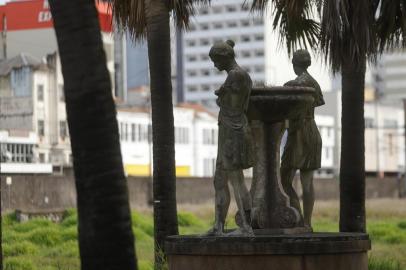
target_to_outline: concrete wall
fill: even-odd
[[[7,175],[1,175],[1,192],[2,208],[6,210],[15,209],[29,210],[33,211],[51,209],[60,209],[64,208],[75,207],[76,203],[76,196],[73,176],[71,172],[67,172],[65,176],[49,175],[11,175],[12,183],[9,187],[6,183]],[[177,200],[179,204],[183,204],[187,203],[194,204],[205,203],[214,199],[214,187],[210,178],[179,178],[177,184]],[[132,208],[146,207],[151,201],[152,188],[149,178],[139,178],[129,177],[128,182],[130,198],[130,203]],[[398,182],[396,178],[377,179],[368,177],[366,191],[368,198],[398,197]],[[338,185],[338,181],[330,179],[315,179],[316,198],[320,200],[339,199]],[[405,192],[405,184],[403,181],[403,192]]]

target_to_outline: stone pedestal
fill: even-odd
[[[285,119],[297,119],[303,117],[304,112],[313,102],[314,89],[303,87],[265,87],[253,89],[251,94],[248,115],[251,125],[252,131],[256,145],[256,163],[253,169],[253,183],[250,191],[253,202],[251,211],[252,227],[255,229],[264,229],[270,231],[281,229],[300,228],[303,222],[299,213],[295,208],[291,207],[289,198],[282,187],[280,171],[280,145],[281,139],[285,130]]]
[[[300,234],[288,236],[284,235],[245,237],[213,237],[191,236],[176,236],[167,238],[166,251],[170,270],[260,270],[264,269],[275,270],[368,270],[368,264],[367,252],[371,246],[368,234],[348,233],[314,233],[312,234]]]

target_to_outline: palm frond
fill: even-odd
[[[170,0],[169,6],[173,13],[174,21],[176,25],[179,29],[187,29],[189,25],[190,19],[191,16],[195,15],[196,11],[196,7],[200,5],[208,5],[210,4],[210,0]]]
[[[116,23],[124,30],[128,30],[130,34],[135,40],[140,39],[144,39],[146,36],[146,25],[145,0],[112,0],[110,2]],[[196,7],[200,5],[206,5],[210,4],[210,0],[169,0],[167,3],[169,12],[171,10],[176,26],[183,30],[188,27],[190,21],[190,17],[194,15],[196,11]]]
[[[112,9],[115,21],[123,30],[127,30],[130,34],[135,40],[140,39],[144,39],[146,36],[146,25],[145,4],[145,0],[114,0],[109,3]]]
[[[320,31],[320,24],[313,18],[315,18],[313,1],[307,0],[279,0],[273,1],[272,10],[272,15],[274,16],[273,23],[273,29],[279,29],[279,41],[286,44],[289,55],[298,48],[307,48],[309,47],[313,49],[317,48],[318,44],[318,38]],[[257,4],[263,4],[262,2]]]
[[[330,64],[334,72],[339,71],[343,60],[344,50],[350,51],[349,56],[354,65],[362,65],[365,57],[369,57],[371,60],[375,60],[376,54],[376,45],[374,15],[374,7],[370,4],[369,0],[323,0],[322,11],[320,39],[320,46],[325,55],[326,59]]]
[[[392,50],[399,47],[406,47],[406,0],[382,0],[377,21],[377,36],[379,43],[379,49],[381,53],[385,50]]]

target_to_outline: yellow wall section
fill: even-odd
[[[125,172],[126,170],[127,175],[132,176],[149,176],[150,174],[150,166],[148,165],[139,165],[129,164],[125,164],[124,166]]]
[[[124,164],[124,168],[128,176],[149,176],[150,171],[150,167],[148,164],[146,165],[129,164]],[[176,176],[189,176],[191,175],[190,170],[190,166],[176,166]]]

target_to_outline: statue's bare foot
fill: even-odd
[[[212,229],[211,229],[203,235],[206,236],[222,236],[226,234],[224,232],[221,225],[214,225]]]
[[[240,227],[235,230],[231,232],[226,234],[228,236],[242,236],[253,237],[254,235],[254,233],[251,227],[249,226],[245,226],[247,227]]]

